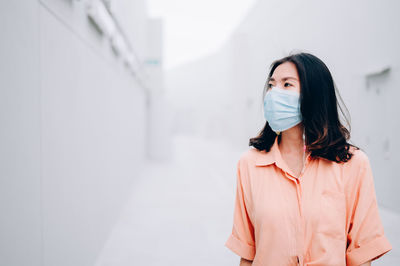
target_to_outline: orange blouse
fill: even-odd
[[[237,166],[237,183],[232,232],[224,245],[241,257],[253,261],[253,266],[316,265],[358,265],[377,258],[393,248],[385,235],[378,211],[372,171],[367,155],[362,151],[351,147],[350,151],[354,154],[350,161],[343,163],[336,163],[323,158],[312,158],[308,155],[303,171],[297,179],[282,159],[277,136],[270,152],[262,152],[252,148],[242,155]]]

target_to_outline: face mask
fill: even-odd
[[[298,124],[302,121],[300,109],[300,103],[299,99],[300,95],[298,92],[286,90],[277,87],[273,87],[267,91],[264,100],[264,116],[267,121],[272,129],[278,134],[282,131],[286,130]]]

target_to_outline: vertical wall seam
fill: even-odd
[[[40,8],[41,10],[40,0],[37,0],[37,20],[38,24],[37,33],[37,38],[38,46],[37,44],[38,52],[38,69],[37,73],[38,77],[38,93],[39,133],[39,212],[40,234],[40,265],[44,266],[44,215],[43,192],[43,142],[42,138],[43,126],[43,117],[42,94],[42,61],[41,50],[42,46],[41,39],[41,13]]]

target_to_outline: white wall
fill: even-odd
[[[0,85],[1,150],[0,187],[0,265],[75,265],[93,265],[103,246],[140,170],[145,157],[146,113],[145,75],[141,72],[134,76],[112,50],[107,39],[99,33],[88,19],[85,8],[89,1],[71,1],[57,0],[23,1],[4,2],[0,11],[2,39],[0,43]],[[147,20],[144,0],[130,1],[115,1],[116,11],[139,58],[145,59]]]
[[[148,119],[147,152],[148,157],[153,160],[168,160],[172,158],[172,149],[170,140],[171,136],[171,113],[170,106],[167,104],[165,95],[163,51],[164,43],[164,34],[163,19],[159,18],[153,18],[148,21],[147,27],[148,31],[148,41],[146,63],[146,68],[150,81],[148,84],[149,88],[148,101],[149,110],[148,115]]]
[[[248,14],[226,44],[216,54],[169,71],[167,75],[167,85],[170,95],[178,94],[183,95],[189,90],[191,94],[174,103],[177,109],[185,110],[185,114],[192,114],[190,118],[180,118],[185,129],[191,128],[194,133],[208,131],[210,125],[217,125],[216,134],[208,134],[209,137],[226,137],[232,140],[232,144],[243,148],[248,142],[249,138],[255,136],[264,124],[262,113],[262,90],[272,61],[287,55],[292,51],[301,51],[313,53],[326,63],[331,72],[351,115],[352,142],[365,149],[370,158],[374,174],[379,203],[394,210],[400,211],[399,198],[397,191],[400,185],[399,176],[395,168],[399,157],[396,151],[400,149],[399,139],[395,135],[400,129],[400,120],[395,118],[400,114],[399,105],[395,102],[400,96],[398,86],[400,77],[399,58],[400,37],[397,25],[400,25],[400,17],[396,14],[400,7],[399,1],[319,1],[315,0],[299,1],[273,1],[259,0]],[[374,79],[370,90],[366,86],[365,74],[387,65],[391,67],[390,73]],[[203,120],[208,122],[198,124]]]
[[[41,265],[41,219],[40,202],[41,198],[40,159],[40,82],[39,75],[38,2],[25,1],[23,9],[21,1],[10,1],[2,4],[0,11],[0,30],[2,34],[0,45],[0,120],[1,125],[0,136],[0,236],[0,265],[30,265],[34,266]]]

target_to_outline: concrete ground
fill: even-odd
[[[236,163],[242,151],[235,150],[226,143],[185,137],[174,138],[174,152],[169,162],[148,162],[142,175],[135,183],[130,200],[127,203],[101,254],[96,262],[96,266],[126,266],[130,265],[163,266],[175,266],[179,265],[204,266],[239,265],[240,258],[228,249],[224,245],[232,229],[233,209],[236,181]],[[386,234],[393,246],[391,251],[371,264],[392,266],[400,265],[400,215],[380,207],[380,214],[384,224]]]

